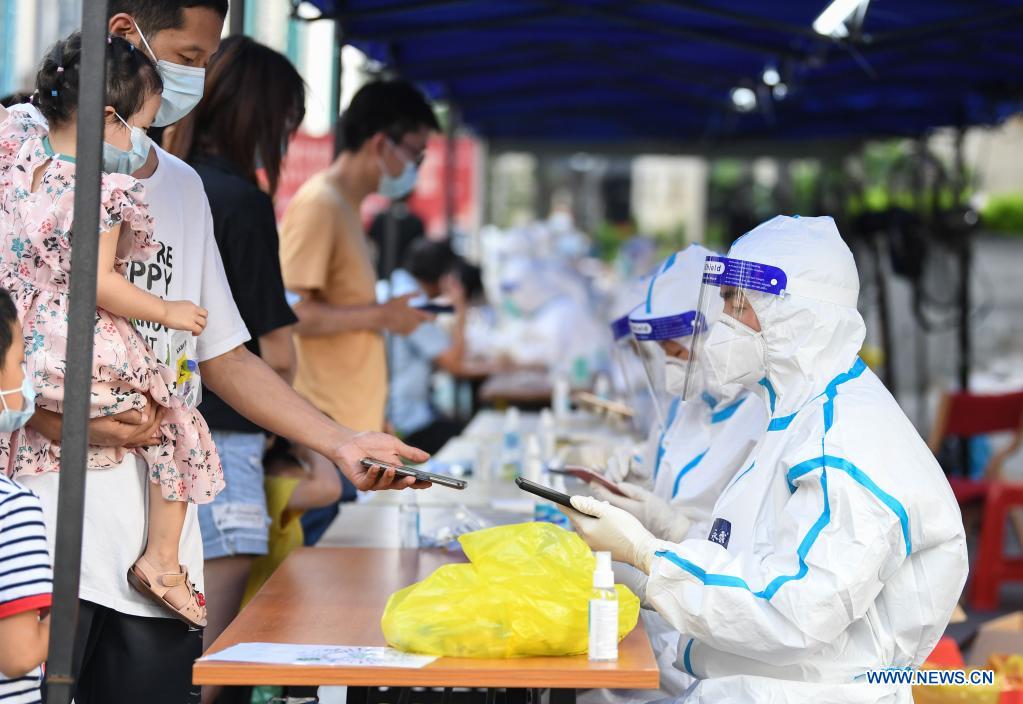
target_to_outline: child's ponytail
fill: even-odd
[[[80,34],[75,33],[66,39],[56,43],[45,56],[36,77],[36,93],[33,101],[51,125],[59,125],[68,121],[74,114],[77,107],[80,63]]]
[[[49,124],[54,127],[67,123],[77,111],[81,50],[81,35],[76,32],[53,45],[43,60],[36,77],[36,90],[34,101]],[[143,51],[138,51],[131,43],[120,37],[112,36],[107,38],[106,53],[106,104],[112,106],[124,119],[140,110],[149,95],[162,91],[162,82],[154,64]]]

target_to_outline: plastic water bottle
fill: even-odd
[[[522,467],[522,453],[520,433],[520,416],[518,407],[511,407],[506,410],[503,436],[502,459],[501,463],[503,474],[509,479],[520,475]]]
[[[606,400],[611,400],[612,390],[611,380],[607,374],[600,372],[594,377],[593,393],[600,398]]]
[[[588,648],[589,660],[603,662],[618,661],[618,605],[617,595],[614,585],[614,576],[611,565],[611,554],[607,552],[596,552],[596,567],[593,577],[593,588],[589,603],[588,637]]]
[[[399,507],[399,525],[400,547],[405,548],[416,549],[420,548],[420,509],[418,505],[415,490],[406,490],[401,492]]]

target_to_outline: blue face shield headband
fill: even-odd
[[[611,323],[611,329],[614,341],[617,342],[628,336],[631,332],[630,328],[629,317],[630,316],[626,315],[619,318]]]
[[[687,337],[692,335],[702,327],[703,316],[699,311],[691,310],[674,315],[642,320],[630,319],[629,324],[633,336],[640,341],[648,341],[669,340]]]
[[[707,256],[704,268],[703,284],[719,287],[728,286],[775,295],[779,295],[786,290],[788,278],[784,271],[777,267],[742,260],[716,256]]]
[[[756,262],[717,256],[707,256],[705,263],[703,281],[704,287],[711,286],[718,288],[725,287],[774,295],[793,295],[805,298],[846,307],[856,307],[858,294],[856,291],[816,281],[808,281],[789,277],[781,268]],[[707,293],[701,290],[701,305]]]

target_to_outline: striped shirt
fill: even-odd
[[[0,620],[24,612],[45,609],[51,605],[52,575],[41,506],[38,497],[0,472]],[[36,704],[41,702],[40,689],[43,668],[38,667],[24,677],[8,679],[0,672],[0,704]]]

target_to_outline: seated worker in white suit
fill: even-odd
[[[912,702],[909,686],[867,683],[868,670],[919,667],[944,632],[969,570],[959,508],[937,462],[889,392],[857,356],[866,330],[856,306],[859,288],[855,262],[831,218],[795,218],[778,216],[736,241],[726,258],[708,257],[701,300],[708,304],[717,296],[724,302],[724,314],[692,355],[721,385],[738,382],[758,392],[773,418],[750,463],[730,482],[716,502],[710,533],[676,542],[660,540],[629,513],[589,497],[573,496],[570,515],[580,535],[596,550],[605,550],[649,575],[643,599],[681,633],[678,665],[698,680],[685,694],[685,702]]]
[[[618,484],[628,496],[620,497],[595,484],[591,488],[595,496],[634,514],[656,537],[678,543],[688,535],[706,536],[710,526],[710,517],[719,494],[740,469],[759,439],[764,435],[768,421],[765,406],[741,384],[715,385],[703,373],[690,394],[692,401],[682,401],[690,357],[695,341],[720,314],[720,309],[706,314],[697,311],[705,260],[715,252],[695,244],[671,256],[655,270],[640,304],[629,314],[631,334],[642,344],[657,344],[664,352],[661,370],[650,370],[651,383],[660,383],[670,398],[664,427],[650,437],[651,448],[645,454],[653,464],[652,491],[630,482]],[[693,682],[689,675],[673,667],[680,633],[653,610],[643,610],[642,617],[661,670],[661,697],[678,696]],[[637,692],[623,699],[646,702],[659,693]]]

